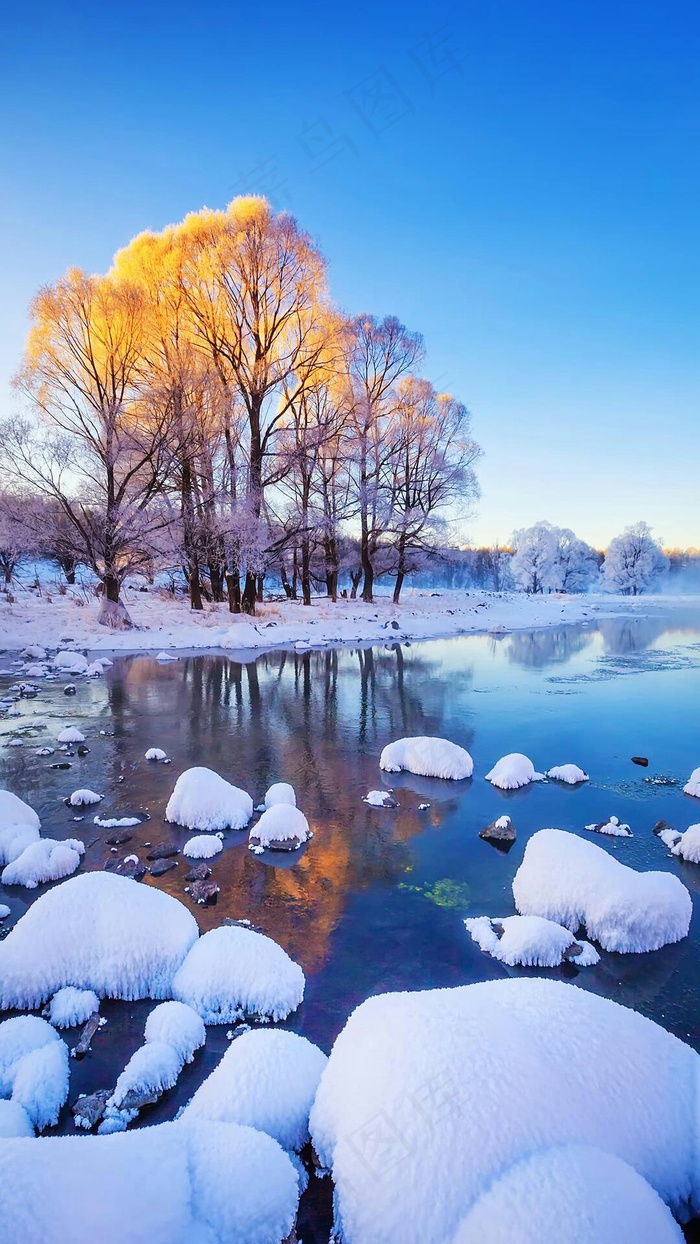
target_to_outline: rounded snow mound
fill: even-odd
[[[397,802],[391,793],[386,790],[371,790],[363,797],[363,801],[371,807],[392,808],[398,807]]]
[[[290,1159],[269,1136],[234,1124],[199,1123],[182,1120],[106,1136],[66,1136],[38,1139],[28,1146],[23,1139],[4,1142],[0,1174],[3,1238],[9,1244],[28,1244],[29,1240],[52,1244],[102,1239],[119,1240],[119,1244],[177,1244],[195,1240],[215,1244],[280,1244],[293,1229],[298,1201],[298,1177]]]
[[[300,1150],[309,1139],[309,1115],[327,1057],[319,1048],[301,1036],[281,1030],[255,1030],[244,1034],[233,1042],[216,1068],[196,1092],[183,1113],[183,1117],[205,1119],[249,1125],[272,1136],[286,1150]]]
[[[246,792],[236,787],[208,768],[195,767],[187,770],[177,779],[174,790],[166,807],[165,818],[168,822],[179,824],[191,830],[214,831],[228,829],[242,829],[248,824],[253,812],[252,799]]]
[[[267,809],[280,804],[286,804],[296,807],[296,796],[293,786],[284,782],[279,782],[271,785],[266,793],[264,802]]]
[[[577,942],[569,930],[554,922],[537,916],[511,916],[499,920],[482,917],[471,918],[464,921],[466,929],[481,950],[509,966],[520,966],[553,968],[570,959],[578,966],[591,966],[599,961],[599,956],[593,947],[586,942]]]
[[[52,998],[49,1007],[49,1022],[55,1027],[60,1029],[73,1027],[82,1024],[99,1009],[99,1000],[96,994],[91,990],[81,990],[70,985],[59,990]]]
[[[199,835],[188,840],[182,848],[182,852],[186,857],[194,859],[207,859],[212,858],[221,852],[223,848],[223,844],[220,837],[216,835]]]
[[[195,1052],[205,1044],[206,1036],[205,1026],[199,1014],[186,1004],[178,1001],[167,1001],[157,1005],[147,1018],[144,1033],[145,1043],[156,1042],[168,1044],[176,1051],[182,1065],[193,1061]]]
[[[35,1009],[67,984],[94,991],[98,997],[113,997],[128,1000],[150,997],[157,999],[171,996],[172,978],[199,934],[196,922],[184,904],[161,890],[136,884],[132,879],[107,872],[82,873],[39,897],[0,944],[0,1008]]]
[[[700,766],[699,768],[694,769],[689,778],[687,783],[683,786],[683,792],[688,795],[700,798]]]
[[[521,788],[533,782],[545,780],[545,775],[535,771],[532,761],[524,755],[519,753],[511,753],[501,758],[486,776],[486,780],[490,781],[496,787],[503,790],[512,790]]]
[[[53,666],[58,670],[73,674],[83,674],[87,672],[89,664],[87,660],[82,654],[73,651],[63,650],[57,653],[52,662]]]
[[[13,862],[30,844],[37,841],[40,835],[40,819],[33,809],[12,792],[1,788],[0,793],[0,865],[6,865]]]
[[[17,1101],[0,1099],[0,1140],[9,1138],[34,1137],[34,1128],[25,1109]]]
[[[585,771],[575,764],[566,764],[553,767],[546,771],[545,776],[550,779],[570,785],[575,785],[589,781],[589,775]]]
[[[7,865],[12,863],[31,845],[38,842],[40,837],[39,829],[29,825],[9,825],[4,829],[0,829],[0,865]]]
[[[355,1010],[335,1042],[311,1111],[310,1132],[321,1163],[332,1170],[335,1189],[335,1229],[356,1244],[410,1240],[439,1244],[452,1240],[474,1203],[514,1164],[552,1145],[588,1144],[631,1164],[673,1210],[682,1213],[700,1194],[700,1180],[695,1139],[699,1060],[695,1051],[648,1019],[609,1000],[561,981],[519,978],[413,993],[384,994],[368,999]],[[513,1243],[524,1237],[485,1232],[479,1244]],[[561,1230],[556,1241],[579,1241],[575,1231]],[[599,1236],[596,1244],[628,1236]]]
[[[145,754],[145,760],[161,762],[167,758],[165,751],[156,747],[152,747],[147,750]]]
[[[24,1110],[32,1126],[40,1131],[56,1123],[62,1106],[67,1099],[69,1083],[68,1048],[55,1031],[45,1020],[30,1016],[19,1016],[0,1024],[0,1097],[9,1097]]]
[[[268,848],[275,850],[296,850],[312,836],[307,819],[300,810],[288,803],[277,803],[268,808],[249,832],[249,846],[252,850]]]
[[[153,1101],[175,1085],[183,1065],[183,1061],[174,1047],[161,1041],[151,1041],[141,1046],[136,1050],[119,1076],[112,1095],[106,1104],[119,1110],[132,1108],[131,1095]]]
[[[61,730],[56,737],[58,742],[66,744],[75,743],[83,743],[85,740],[85,736],[76,726],[68,726]]]
[[[676,844],[671,848],[672,854],[685,860],[696,864],[700,863],[700,824],[695,824],[690,826],[680,837]]]
[[[457,780],[469,778],[473,772],[473,760],[469,753],[462,747],[448,740],[425,736],[400,739],[387,745],[382,751],[379,763],[381,769],[388,772],[407,771],[420,776]]]
[[[612,1153],[588,1146],[572,1144],[548,1148],[517,1163],[491,1185],[475,1203],[455,1235],[453,1244],[557,1244],[608,1244],[629,1239],[645,1244],[683,1244],[683,1233],[659,1195],[631,1165]]]
[[[223,926],[204,934],[192,947],[173,980],[173,996],[194,1008],[206,1024],[231,1023],[248,1015],[280,1021],[297,1008],[303,999],[305,980],[302,970],[277,943],[264,935],[242,927]]]
[[[62,879],[74,873],[78,867],[85,850],[83,842],[72,838],[62,841],[46,838],[30,843],[14,861],[6,866],[0,876],[3,885],[20,885],[32,890],[41,884]]]
[[[677,876],[667,872],[638,872],[624,865],[601,848],[570,833],[551,828],[539,831],[530,838],[512,886],[516,910],[523,915],[537,915],[561,924],[575,934],[581,924],[587,928],[588,936],[610,951],[643,953],[680,940],[687,935],[692,911],[691,896]]]
[[[83,788],[73,792],[69,798],[68,802],[70,806],[78,808],[95,804],[101,801],[103,796],[87,788]]]

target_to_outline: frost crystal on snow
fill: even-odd
[[[448,740],[426,736],[399,739],[387,745],[382,751],[379,763],[381,769],[388,772],[407,771],[420,776],[457,780],[469,778],[473,772],[473,761],[469,753],[463,748]]]

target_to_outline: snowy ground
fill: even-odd
[[[436,638],[476,632],[495,633],[590,621],[611,616],[643,617],[700,607],[700,597],[645,596],[636,598],[601,595],[556,595],[534,597],[518,593],[408,591],[399,607],[392,604],[390,596],[379,597],[371,606],[359,601],[341,600],[334,604],[320,597],[307,609],[299,602],[269,602],[259,607],[255,620],[229,614],[226,604],[211,605],[199,613],[192,612],[186,603],[154,590],[146,592],[127,587],[125,599],[137,630],[113,633],[97,624],[99,602],[78,591],[64,595],[19,588],[13,605],[0,598],[0,643],[5,650],[22,649],[31,643],[52,647],[72,641],[78,647],[96,651],[149,651],[223,648],[253,651],[293,645],[300,647]]]

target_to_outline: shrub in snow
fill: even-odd
[[[80,840],[70,838],[64,841],[58,841],[48,838],[33,842],[11,863],[6,866],[1,874],[0,879],[4,885],[21,885],[27,888],[35,888],[40,884],[61,879],[74,873],[78,867],[85,848]]]
[[[144,1105],[154,1102],[167,1090],[173,1087],[183,1066],[183,1061],[174,1047],[161,1041],[150,1041],[137,1049],[118,1078],[112,1095],[107,1104],[119,1111],[137,1110]]]
[[[501,758],[486,776],[486,780],[490,781],[493,785],[503,790],[512,790],[521,788],[533,782],[545,780],[545,775],[535,771],[532,761],[521,753],[512,753]]]
[[[166,752],[159,748],[154,747],[148,749],[145,754],[145,758],[149,761],[162,761],[166,759]]]
[[[573,764],[566,764],[561,766],[556,766],[547,770],[545,776],[550,779],[570,785],[574,785],[589,781],[589,776],[579,767]]]
[[[222,1244],[281,1244],[293,1229],[298,1201],[298,1178],[290,1159],[270,1137],[235,1124],[189,1123],[182,1121],[134,1130],[109,1137],[73,1136],[41,1138],[28,1145],[21,1139],[5,1142],[0,1170],[3,1240],[8,1244],[65,1244],[99,1240],[111,1244]]]
[[[68,726],[61,730],[57,736],[57,742],[66,744],[75,743],[81,743],[85,741],[85,736],[79,729],[73,726]]]
[[[229,828],[242,829],[248,824],[253,812],[252,800],[247,793],[231,784],[210,769],[201,767],[187,769],[178,779],[166,808],[165,821],[182,825],[189,829],[204,831],[217,831]]]
[[[610,816],[607,822],[592,823],[585,826],[586,831],[613,836],[628,837],[633,836],[630,828],[628,824],[621,823],[616,816]]]
[[[130,1000],[148,997],[158,999],[171,996],[172,978],[198,936],[198,926],[183,903],[154,887],[141,887],[128,878],[103,871],[82,874],[45,893],[28,909],[0,945],[0,1009],[38,1007],[61,988],[70,984],[93,991],[100,997],[115,997]]]
[[[53,659],[53,664],[56,669],[73,674],[85,674],[88,668],[88,661],[82,654],[71,651],[59,651]]]
[[[265,797],[265,807],[268,808],[278,804],[287,804],[296,807],[296,798],[294,788],[289,783],[279,782],[271,785],[267,791]]]
[[[183,847],[182,852],[185,856],[195,859],[208,859],[213,857],[222,851],[223,845],[221,838],[217,835],[199,835],[188,840]]]
[[[565,1240],[573,1244],[610,1244],[630,1238],[642,1244],[683,1244],[683,1233],[668,1208],[648,1182],[628,1163],[611,1153],[589,1146],[570,1144],[548,1148],[526,1157],[509,1168],[477,1199],[458,1230],[451,1244],[507,1244],[561,1244]]]
[[[183,1113],[183,1117],[232,1122],[249,1125],[269,1134],[286,1150],[300,1150],[309,1139],[309,1114],[327,1058],[321,1050],[303,1037],[281,1030],[258,1030],[245,1033],[234,1041],[219,1064],[197,1091]]]
[[[79,808],[84,806],[88,806],[100,802],[103,796],[89,789],[85,788],[73,792],[67,801],[70,806]]]
[[[0,1140],[11,1138],[28,1137],[34,1137],[35,1133],[34,1128],[26,1111],[19,1103],[11,1100],[0,1099]]]
[[[69,985],[58,991],[51,1000],[48,1011],[49,1022],[55,1027],[60,1029],[72,1027],[85,1023],[89,1017],[99,1009],[99,1000],[96,994],[91,990],[82,990]]]
[[[631,1163],[671,1207],[681,1212],[699,1203],[700,1184],[695,1135],[699,1061],[696,1052],[646,1018],[611,1001],[562,982],[534,978],[492,981],[450,989],[372,996],[354,1011],[334,1045],[311,1111],[311,1137],[322,1164],[332,1169],[335,1188],[335,1230],[350,1244],[419,1240],[424,1244],[450,1242],[473,1204],[504,1171],[522,1159],[553,1144],[588,1143]],[[487,1233],[480,1240],[489,1244],[503,1237]],[[577,1239],[561,1230],[558,1240]]]
[[[283,1019],[298,1007],[303,998],[305,979],[301,967],[293,961],[279,945],[264,935],[242,927],[224,926],[205,933],[193,946],[173,979],[173,996],[193,1007],[207,1024],[230,1023],[246,1016],[257,1016],[277,1021]]]
[[[692,771],[688,781],[683,788],[684,793],[695,797],[700,798],[700,766]]]
[[[466,928],[480,949],[508,966],[555,967],[568,959],[580,966],[589,966],[599,962],[599,955],[589,943],[576,941],[569,930],[554,922],[537,916],[511,916],[498,920],[485,917],[470,918],[464,921]]]
[[[459,780],[471,777],[473,772],[473,761],[467,750],[452,742],[444,739],[432,737],[414,737],[400,739],[387,745],[382,751],[379,764],[381,769],[388,772],[407,771],[420,776]]]
[[[622,952],[645,952],[682,939],[688,931],[692,910],[690,895],[678,878],[667,872],[637,872],[616,860],[603,849],[572,834],[555,829],[545,829],[534,834],[527,844],[522,863],[513,881],[513,894],[516,908],[522,915],[538,915],[562,924],[575,934],[581,925],[585,926],[590,938],[599,942],[606,950]]]
[[[205,1044],[206,1034],[204,1023],[198,1013],[189,1006],[179,1001],[167,1001],[158,1005],[150,1012],[145,1025],[144,1036],[146,1043],[157,1042],[169,1044],[176,1052],[182,1065],[193,1061],[195,1051]]]
[[[700,863],[700,824],[694,824],[689,827],[680,837],[678,841],[672,846],[672,854],[679,857],[688,862],[696,863]]]
[[[268,848],[274,850],[296,850],[312,836],[307,820],[300,810],[288,803],[279,803],[271,806],[264,812],[257,823],[251,827],[249,834],[249,848],[256,851]]]

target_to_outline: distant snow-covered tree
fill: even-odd
[[[557,547],[552,586],[559,591],[571,593],[586,591],[598,573],[598,556],[595,550],[583,540],[576,536],[572,530],[564,528],[553,528]]]
[[[529,528],[516,530],[512,536],[511,542],[515,550],[511,563],[511,571],[514,582],[518,589],[533,594],[551,590],[555,583],[558,544],[556,530],[549,523],[542,521]]]
[[[648,523],[637,522],[611,541],[601,571],[602,585],[605,591],[636,595],[646,592],[658,577],[667,571],[669,563],[659,544],[654,538]]]

